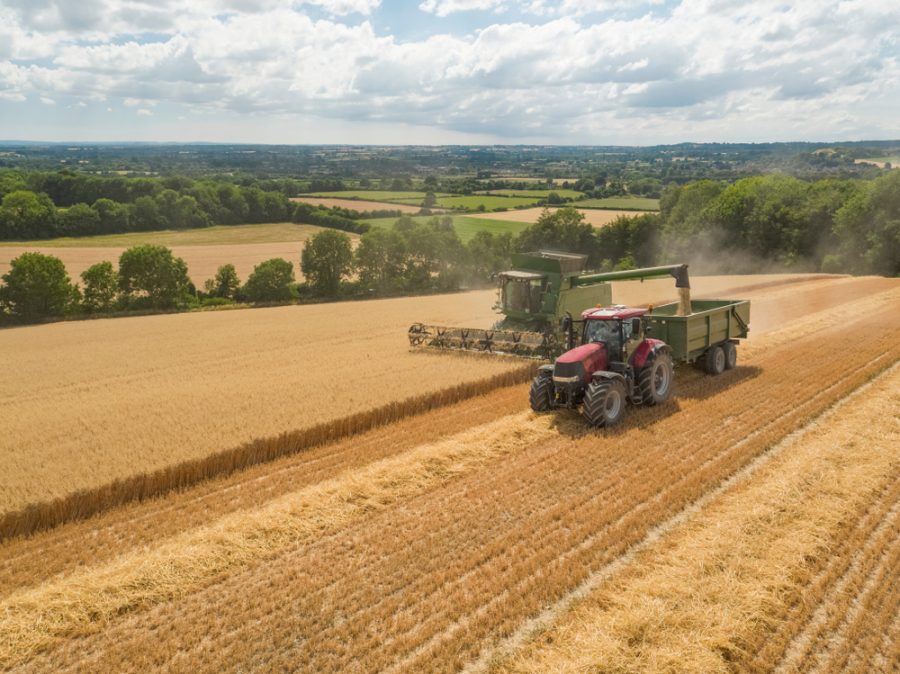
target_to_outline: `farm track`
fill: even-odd
[[[686,371],[679,384],[679,403],[632,413],[621,430],[583,435],[560,414],[559,434],[414,498],[378,511],[310,544],[284,548],[277,558],[226,577],[196,593],[112,620],[105,631],[67,641],[29,664],[36,669],[165,669],[201,671],[289,667],[326,671],[372,671],[392,665],[396,671],[453,671],[476,655],[482,647],[511,632],[519,623],[640,541],[651,527],[672,516],[779,440],[900,358],[900,319],[895,292],[866,300],[886,309],[878,335],[867,329],[870,313],[815,318],[789,326],[790,341],[777,334],[754,343],[752,363],[713,381]],[[839,372],[818,356],[822,345],[849,332],[857,336]]]

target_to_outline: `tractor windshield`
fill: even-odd
[[[616,320],[595,320],[586,321],[584,333],[584,343],[599,342],[606,343],[609,354],[618,354],[621,348],[621,338],[620,321]]]

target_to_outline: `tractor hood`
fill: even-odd
[[[593,373],[599,370],[606,369],[608,360],[605,344],[601,343],[588,343],[570,350],[562,355],[555,361],[553,379],[556,384],[574,384],[587,385]]]
[[[572,349],[559,356],[556,361],[557,364],[564,363],[584,362],[588,358],[595,355],[600,351],[605,351],[605,346],[601,343],[589,343]]]

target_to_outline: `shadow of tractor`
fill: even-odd
[[[606,436],[615,437],[622,435],[634,428],[646,428],[680,412],[679,399],[692,400],[706,400],[740,383],[754,379],[762,373],[761,368],[754,366],[739,366],[718,376],[711,376],[692,366],[681,366],[676,369],[675,384],[672,398],[664,404],[648,407],[629,405],[621,422],[610,428],[595,428],[588,426],[579,409],[558,408],[548,413],[555,415],[550,425],[562,435],[571,439],[576,439],[586,435],[602,433]]]

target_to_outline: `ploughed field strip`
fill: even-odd
[[[516,414],[470,429],[459,434],[459,443],[478,443],[479,428],[504,447],[454,473],[449,462],[438,465],[419,491],[398,468],[396,488],[405,495],[394,502],[387,493],[366,502],[364,484],[330,509],[337,514],[343,502],[356,508],[308,536],[283,539],[274,520],[271,531],[254,529],[254,537],[272,536],[273,548],[207,580],[185,573],[187,591],[122,609],[92,622],[72,621],[61,608],[57,616],[28,601],[41,598],[41,585],[17,589],[3,598],[4,629],[42,630],[49,623],[59,627],[40,644],[41,653],[8,650],[3,662],[36,671],[117,670],[234,671],[304,668],[313,671],[455,671],[643,539],[654,526],[666,521],[790,433],[900,359],[900,294],[895,289],[869,297],[845,311],[826,310],[789,323],[781,330],[753,341],[739,368],[713,380],[685,368],[679,371],[675,403],[637,411],[613,432],[587,432],[575,416]],[[821,356],[822,344],[847,343],[839,369]],[[65,577],[47,579],[48,584],[65,604]],[[879,316],[879,331],[869,330],[873,315]],[[90,605],[93,596],[69,598]]]

